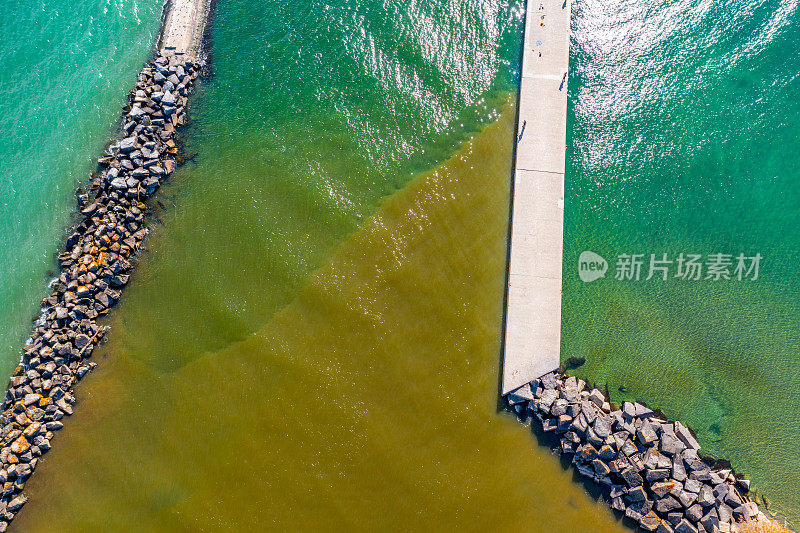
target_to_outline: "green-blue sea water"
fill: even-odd
[[[526,524],[534,530],[614,531],[620,526],[509,416],[495,412],[513,118],[521,27],[521,2],[435,1],[244,2],[219,0],[214,29],[213,77],[201,83],[191,103],[192,125],[183,133],[188,160],[159,194],[149,246],[114,318],[109,343],[95,354],[100,366],[78,389],[76,412],[29,484],[31,500],[14,525],[21,531],[123,531],[131,523],[148,530],[382,529],[467,527],[474,530]],[[578,2],[574,12],[565,250],[564,353],[587,356],[582,374],[608,384],[614,398],[641,398],[695,425],[705,447],[741,466],[783,511],[792,514],[800,499],[791,477],[798,423],[789,406],[798,397],[796,277],[788,276],[797,251],[790,238],[799,205],[791,174],[796,90],[796,4],[688,4],[674,1],[656,6]],[[69,3],[48,0],[40,4],[11,3],[0,15],[9,67],[0,74],[2,275],[2,364],[13,368],[70,214],[74,190],[111,134],[124,96],[155,39],[161,5],[158,1]],[[619,253],[760,252],[765,258],[760,280],[752,284],[625,284],[607,278],[585,286],[577,278],[577,254],[586,248],[607,256]],[[36,90],[43,82],[54,87],[49,102]]]
[[[574,14],[571,58],[569,147],[565,220],[563,356],[586,357],[586,364],[576,372],[606,386],[616,400],[640,399],[691,425],[707,453],[731,460],[771,502],[800,524],[800,332],[800,247],[796,236],[800,221],[800,19],[797,2],[780,0],[704,2],[666,0],[646,3],[581,0]],[[650,253],[662,260],[676,261],[680,254],[732,254],[731,280],[686,280],[675,277],[678,264],[674,263],[665,282],[660,271],[648,282]],[[585,284],[578,278],[578,258],[583,250],[595,251],[610,263],[606,278]],[[641,281],[614,279],[619,254],[645,254]],[[757,281],[733,277],[739,253],[763,256]]]
[[[161,3],[153,0],[83,1],[35,1],[10,0],[0,8],[0,131],[0,318],[0,373],[7,375],[19,361],[19,350],[30,331],[31,321],[38,311],[40,299],[47,295],[47,276],[54,271],[56,250],[62,244],[75,207],[75,188],[85,183],[118,118],[126,94],[149,53],[160,22]]]

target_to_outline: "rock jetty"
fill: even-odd
[[[184,123],[187,99],[201,68],[200,64],[178,55],[161,55],[141,70],[135,88],[131,93],[122,118],[123,138],[110,146],[99,160],[98,171],[88,194],[79,196],[80,222],[67,240],[64,252],[59,255],[60,273],[52,286],[53,292],[42,301],[41,313],[7,389],[0,420],[0,532],[4,531],[27,500],[22,490],[41,457],[50,449],[54,433],[63,427],[62,418],[73,413],[73,386],[96,365],[88,359],[106,330],[96,322],[118,302],[122,288],[128,283],[133,266],[131,262],[147,233],[144,223],[147,210],[144,202],[176,167],[176,128]]]
[[[645,531],[663,533],[724,533],[737,531],[740,523],[768,520],[748,497],[750,485],[748,480],[736,477],[730,468],[717,468],[714,460],[701,455],[699,444],[690,430],[679,422],[668,422],[651,409],[639,403],[624,402],[621,409],[615,409],[601,391],[588,388],[582,380],[557,373],[550,373],[519,388],[506,395],[506,402],[521,416],[530,416],[538,420],[544,433],[554,435],[553,441],[557,450],[570,460],[580,476],[599,485],[610,507],[625,516],[630,523]]]

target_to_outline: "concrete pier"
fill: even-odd
[[[507,393],[557,368],[560,363],[561,296],[562,278],[563,226],[567,91],[571,0],[528,0],[525,27],[514,183],[512,202],[512,221],[505,330],[502,393]]]
[[[203,35],[210,18],[213,0],[168,0],[164,8],[163,22],[158,43],[160,56],[181,56],[184,61],[194,61],[198,59],[201,51]]]

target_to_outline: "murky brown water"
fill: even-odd
[[[386,200],[376,214],[311,277],[297,298],[244,340],[209,353],[195,354],[173,372],[157,364],[159,353],[137,353],[125,339],[146,338],[145,347],[159,342],[158,328],[136,328],[130,313],[202,298],[202,282],[191,296],[163,285],[171,276],[151,275],[152,264],[182,264],[160,261],[159,256],[183,253],[175,247],[163,248],[157,235],[151,243],[152,254],[115,317],[110,342],[99,357],[100,367],[79,386],[76,412],[29,484],[31,499],[14,524],[16,531],[105,531],[432,530],[621,531],[605,505],[593,501],[549,451],[538,446],[529,431],[508,414],[496,412],[499,339],[504,276],[508,189],[514,109],[507,103],[501,117],[445,163]],[[216,212],[200,210],[204,218]]]

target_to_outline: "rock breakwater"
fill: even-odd
[[[679,422],[669,422],[651,409],[639,403],[624,402],[621,409],[614,408],[602,391],[588,388],[582,380],[557,373],[550,373],[513,391],[506,396],[507,403],[521,416],[530,416],[538,420],[544,433],[554,435],[554,446],[564,457],[571,458],[571,463],[582,477],[599,485],[608,504],[642,530],[661,533],[721,533],[737,531],[741,523],[768,520],[749,497],[750,484],[747,479],[736,477],[727,464],[701,455],[700,446],[691,431]]]
[[[187,99],[201,68],[200,64],[180,55],[162,56],[142,68],[123,114],[122,125],[123,137],[108,148],[98,162],[99,167],[88,193],[79,196],[80,222],[67,240],[64,252],[59,255],[60,273],[52,285],[53,292],[43,300],[39,318],[8,385],[0,420],[0,532],[4,531],[27,500],[22,490],[41,457],[50,449],[54,433],[63,427],[62,418],[73,413],[73,386],[96,365],[89,358],[106,330],[96,322],[118,302],[121,290],[128,283],[133,266],[132,261],[148,231],[144,224],[147,208],[143,202],[155,192],[163,180],[172,173],[176,165],[176,129],[185,122]]]

